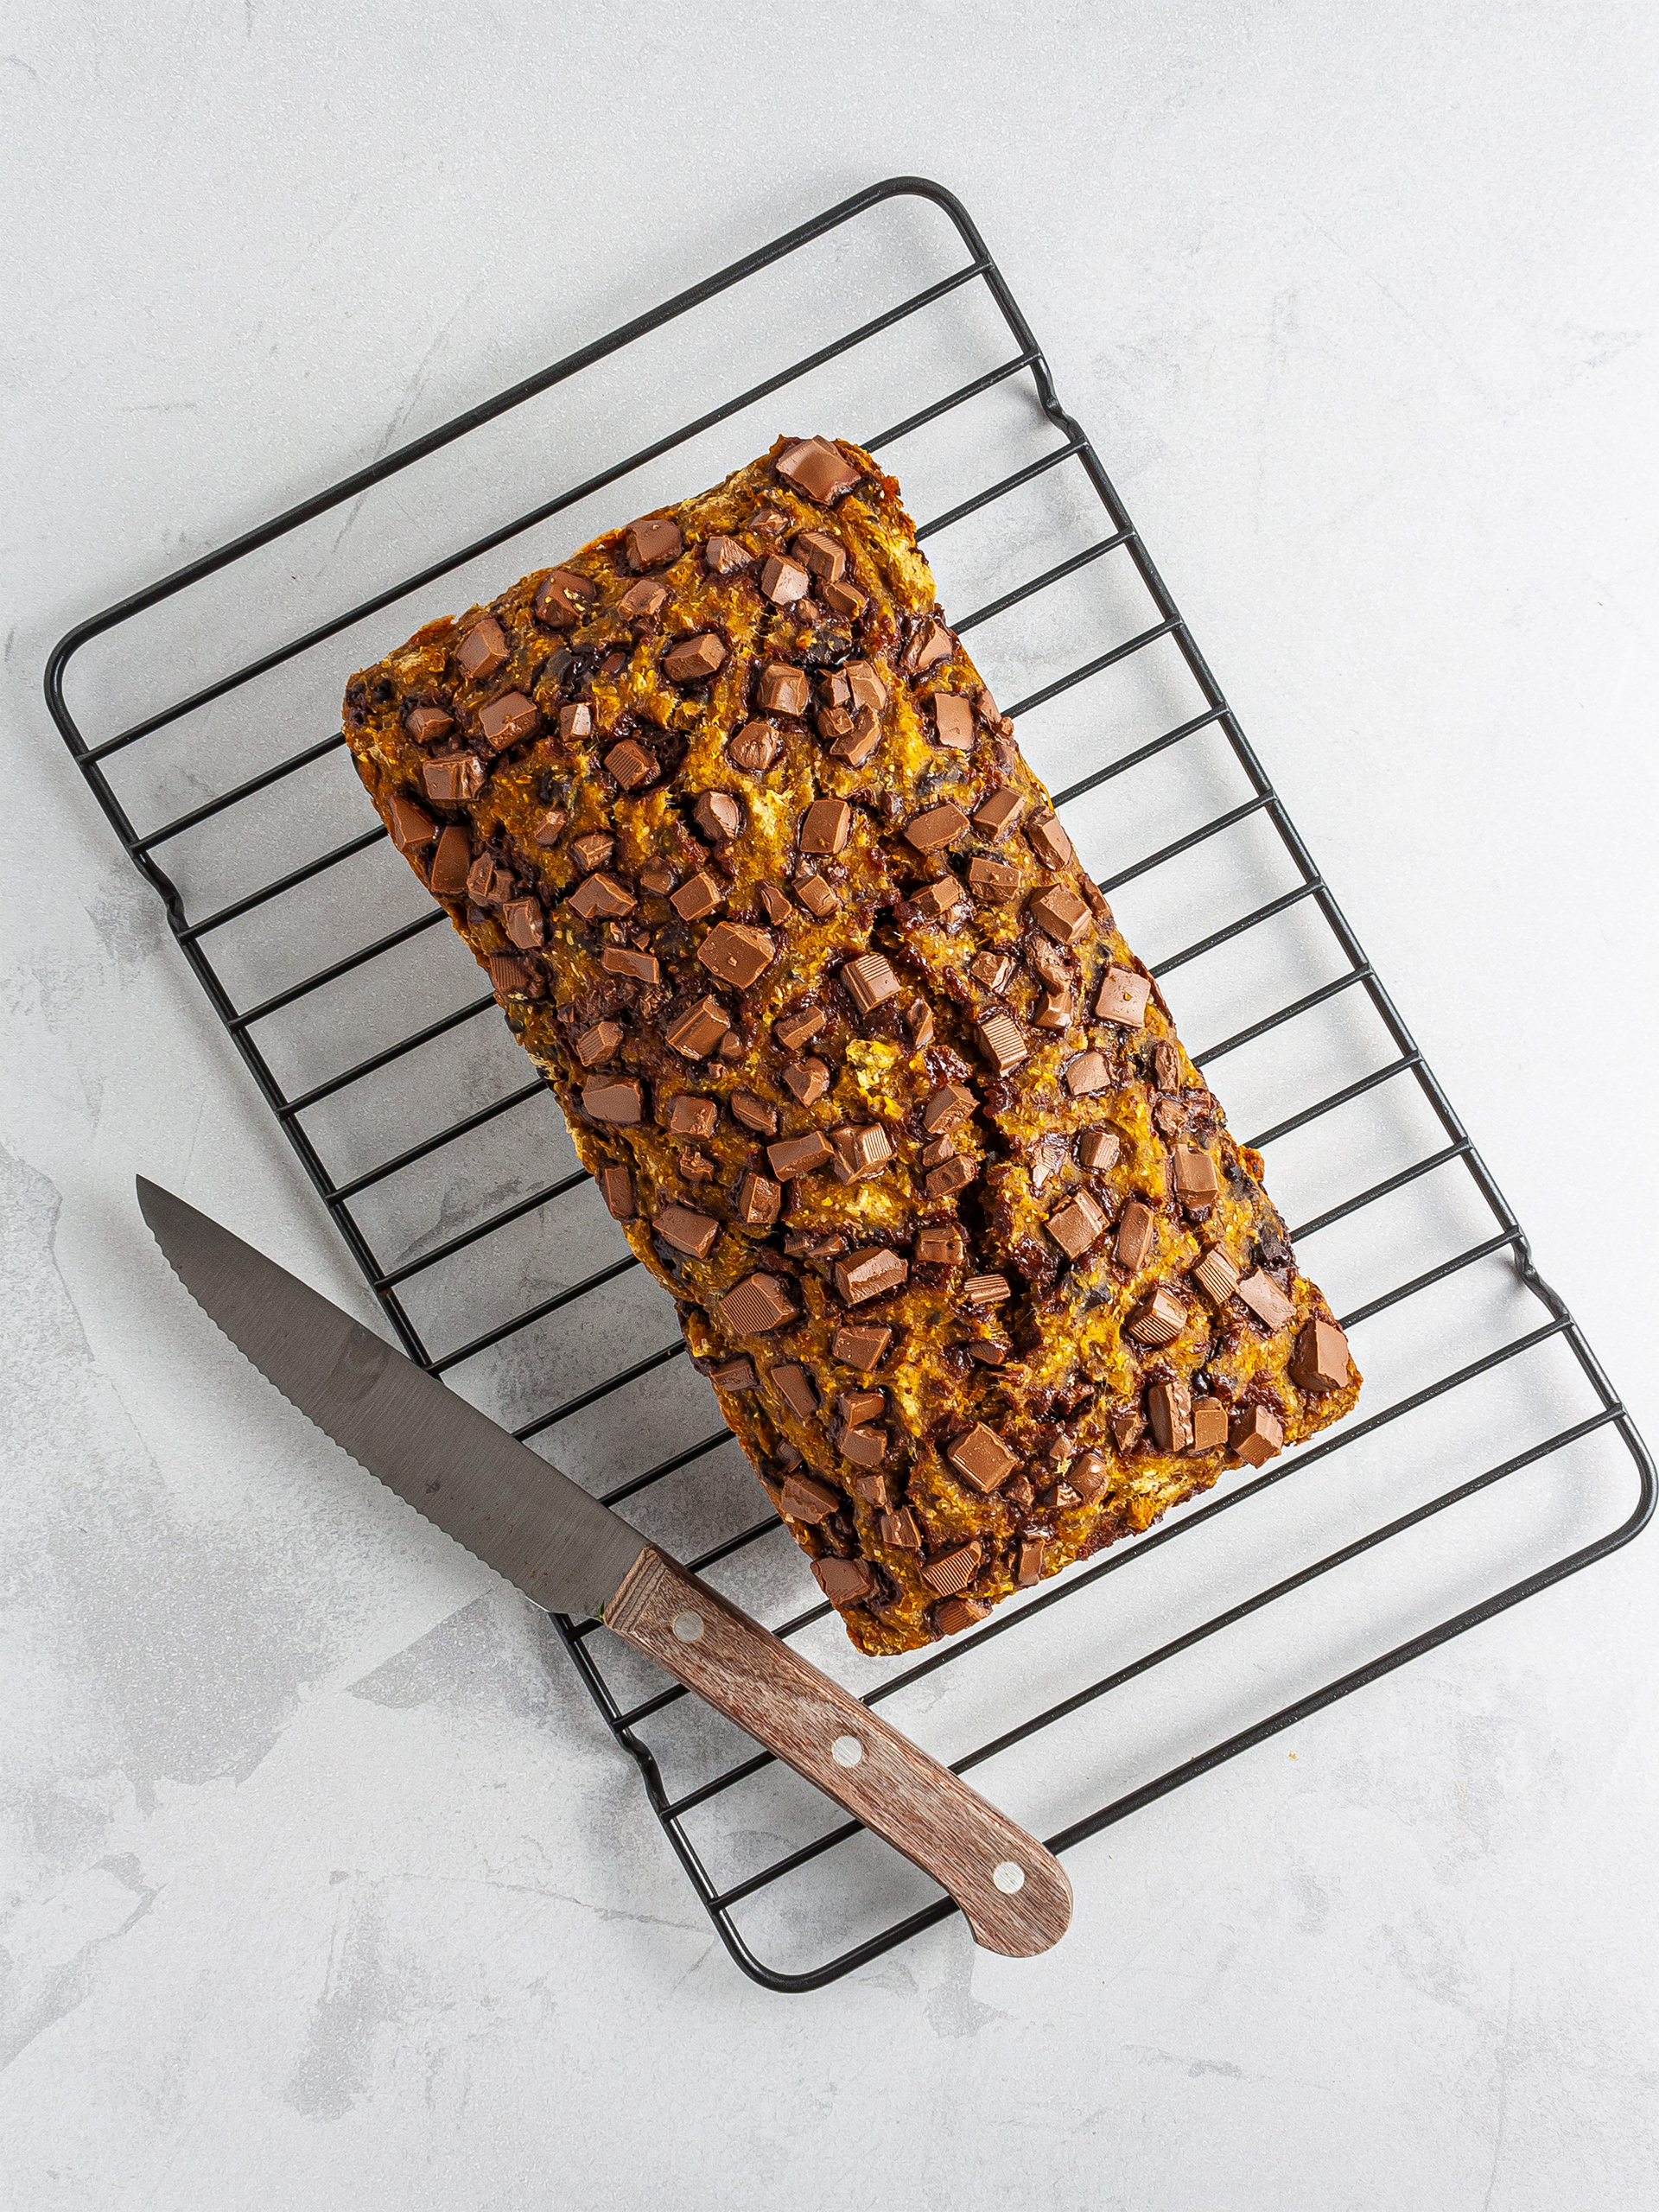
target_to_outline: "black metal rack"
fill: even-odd
[[[574,1218],[554,1210],[576,1201],[587,1179],[577,1166],[398,1256],[363,1210],[398,1180],[546,1098],[540,1081],[514,1082],[389,1156],[359,1163],[353,1173],[328,1164],[330,1142],[317,1134],[316,1116],[359,1092],[374,1100],[386,1079],[419,1092],[422,1056],[476,1031],[494,999],[474,993],[320,1078],[295,1084],[274,1068],[267,1039],[276,1018],[319,1006],[330,992],[378,975],[378,1003],[406,998],[397,961],[443,919],[441,911],[410,909],[385,878],[386,904],[410,917],[251,996],[236,972],[246,958],[216,961],[209,944],[253,915],[262,923],[302,887],[349,881],[385,837],[378,826],[356,830],[251,890],[238,889],[192,918],[190,897],[157,856],[194,834],[235,830],[241,850],[289,834],[255,809],[282,808],[313,773],[336,775],[344,740],[337,732],[259,766],[141,830],[116,758],[168,732],[175,749],[159,773],[174,799],[201,787],[203,757],[233,759],[249,733],[283,727],[315,711],[296,673],[324,648],[321,683],[337,699],[346,664],[325,652],[358,626],[726,426],[777,393],[792,423],[814,379],[861,350],[903,338],[906,361],[930,370],[929,348],[918,334],[928,312],[974,292],[1011,349],[863,442],[880,451],[956,416],[991,394],[1016,392],[1048,442],[988,484],[955,499],[918,533],[936,537],[1075,471],[1108,526],[995,591],[957,629],[964,632],[996,621],[1017,606],[1034,620],[1044,596],[1104,572],[1097,566],[1114,555],[1150,619],[1036,684],[1007,710],[1016,718],[1084,694],[1077,688],[1130,665],[1148,668],[1160,644],[1176,656],[1196,709],[1072,777],[1057,795],[1104,888],[1135,898],[1194,855],[1234,887],[1272,889],[1154,963],[1163,977],[1249,947],[1253,974],[1270,965],[1262,949],[1272,927],[1303,932],[1287,953],[1289,993],[1196,1055],[1201,1065],[1268,1042],[1273,1054],[1257,1088],[1274,1102],[1268,1124],[1250,1141],[1271,1147],[1344,1128],[1344,1116],[1383,1110],[1382,1148],[1335,1138],[1328,1154],[1349,1175],[1345,1195],[1320,1206],[1293,1232],[1300,1243],[1343,1226],[1360,1231],[1345,1249],[1362,1277],[1368,1264],[1386,1268],[1342,1318],[1369,1368],[1368,1333],[1416,1311],[1455,1278],[1457,1305],[1418,1344],[1402,1334],[1393,1351],[1393,1393],[1379,1406],[1252,1478],[1228,1484],[1135,1541],[1004,1609],[976,1631],[895,1669],[879,1670],[838,1654],[871,1703],[910,1694],[918,1735],[945,1735],[938,1747],[959,1772],[1004,1759],[991,1791],[1028,1821],[1040,1809],[1054,1771],[1063,1768],[1072,1811],[1046,1839],[1061,1852],[1391,1670],[1625,1544],[1649,1518],[1656,1496],[1654,1464],[1570,1313],[1535,1270],[1517,1222],[1402,1020],[1276,796],[1087,438],[1063,407],[1037,341],[973,222],[952,194],[924,179],[890,179],[860,194],[509,389],[77,626],[60,642],[45,673],[48,702],[60,731],[135,865],[164,901],[172,932],[404,1348],[435,1373],[524,1343],[537,1324],[594,1312],[594,1338],[616,1342],[602,1294],[636,1267],[631,1255],[611,1256],[435,1353],[410,1288],[452,1265],[486,1266],[513,1225],[546,1222],[546,1242],[575,1249],[582,1241]],[[320,518],[346,515],[334,548],[315,564],[325,585],[359,501],[458,442],[508,424],[529,402],[581,387],[581,379],[755,284],[797,256],[844,246],[835,284],[844,290],[862,280],[859,226],[894,207],[942,211],[968,259],[551,497],[248,655],[89,743],[65,695],[70,664],[99,639],[169,607],[186,643],[162,655],[168,670],[212,647],[211,579],[249,580],[242,596],[264,604],[250,565],[265,549],[296,547]],[[770,1899],[774,1927],[798,1941],[810,1911],[785,1903],[791,1883],[848,1864],[842,1853],[861,1834],[855,1824],[824,1825],[824,1801],[777,1795],[782,1777],[766,1757],[690,1723],[688,1744],[653,1739],[652,1726],[685,1725],[684,1694],[628,1676],[625,1653],[595,1624],[558,1622],[562,1639],[617,1739],[637,1760],[652,1806],[732,1956],[756,1980],[779,1990],[823,1985],[954,1910],[948,1898],[914,1901],[896,1875],[862,1860],[857,1885],[880,1923],[857,1924],[839,1950],[792,1968],[766,1965],[739,1920]],[[1454,1567],[1415,1554],[1408,1575],[1420,1593],[1439,1573],[1458,1587],[1479,1567],[1501,1581],[1378,1649],[1352,1650],[1356,1618],[1375,1626],[1391,1609],[1380,1599],[1357,1616],[1351,1599],[1317,1633],[1353,1664],[1325,1665],[1298,1693],[1245,1718],[1235,1679],[1219,1697],[1217,1719],[1183,1756],[1158,1751],[1171,1735],[1169,1715],[1154,1717],[1146,1777],[1100,1802],[1100,1768],[1114,1756],[1088,1737],[1078,1751],[1065,1726],[1113,1694],[1160,1679],[1157,1672],[1258,1620],[1297,1618],[1295,1604],[1407,1537],[1456,1526],[1468,1530]],[[722,1426],[708,1433],[708,1396],[687,1399],[682,1426],[698,1431],[646,1466],[635,1465],[618,1411],[645,1404],[644,1394],[679,1360],[683,1348],[669,1325],[664,1341],[613,1370],[594,1352],[604,1372],[515,1426],[524,1439],[538,1439],[597,1408],[618,1452],[602,1487],[608,1500],[645,1513],[656,1497],[679,1517],[671,1530],[697,1571],[753,1569],[762,1580],[744,1601],[770,1608],[780,1634],[810,1641],[830,1609],[820,1602],[793,1610],[810,1585],[770,1513],[708,1541],[715,1531],[700,1516],[717,1490],[723,1511],[738,1488],[708,1475],[710,1456],[732,1441]],[[1223,748],[1198,775],[1204,817],[1187,827],[1166,818],[1157,785],[1147,814],[1156,845],[1105,869],[1094,858],[1113,826],[1090,813],[1143,766],[1164,779],[1206,741]],[[1226,1559],[1211,1554],[1199,1579],[1211,1582],[1254,1548],[1270,1564],[1229,1603],[1204,1611],[1190,1592],[1161,1590],[1142,1627],[1117,1581],[1126,1567],[1178,1554],[1203,1553],[1199,1534],[1228,1516]],[[1352,1006],[1366,1010],[1383,1056],[1299,1103],[1294,1084],[1320,1065],[1318,1043],[1284,1044],[1319,1020],[1348,1022]],[[1612,1524],[1586,1536],[1573,1516],[1599,1510],[1607,1470],[1585,1457],[1593,1444],[1612,1452],[1626,1485],[1633,1471],[1636,1499]],[[1548,1467],[1553,1478],[1527,1509],[1542,1516],[1541,1558],[1522,1557],[1521,1508],[1481,1518],[1483,1500],[1521,1497],[1527,1478]],[[757,1783],[772,1792],[743,1829],[699,1839],[704,1825]],[[1298,1548],[1271,1503],[1294,1478],[1299,1520],[1321,1541]],[[1403,1224],[1391,1211],[1404,1198],[1433,1193],[1429,1222]],[[1100,1672],[1098,1655],[1116,1636],[1143,1637],[1134,1654]],[[1029,513],[1004,533],[1016,552],[1044,531]],[[1527,1311],[1517,1319],[1503,1284],[1480,1290],[1481,1270],[1500,1269]],[[701,1758],[704,1779],[671,1785],[665,1766]],[[1014,1718],[987,1736],[986,1721],[998,1697],[1012,1699]],[[1491,1462],[1470,1455],[1497,1433],[1513,1447]],[[1502,1324],[1481,1334],[1471,1316],[1482,1298]],[[953,361],[966,342],[954,325],[936,352]],[[1019,1755],[1040,1749],[1049,1782],[1037,1782]],[[1339,1495],[1351,1523],[1332,1529],[1321,1517]],[[1333,1291],[1344,1261],[1321,1254],[1320,1273]],[[1546,1379],[1526,1363],[1546,1351],[1562,1357]],[[1449,1240],[1456,1249],[1433,1241],[1449,1224],[1468,1223],[1468,1203],[1478,1217]],[[365,631],[370,659],[386,649],[385,631]],[[836,1893],[807,1931],[817,1948],[825,1912],[834,1919]],[[1365,1471],[1380,1444],[1391,1459],[1385,1471]],[[315,804],[332,818],[337,794],[330,785]],[[1236,863],[1223,864],[1228,839],[1244,838]],[[1242,778],[1212,811],[1217,781]],[[716,1849],[734,1861],[722,1877],[712,1870]],[[953,436],[958,462],[978,438]],[[343,899],[343,918],[363,911],[361,896]],[[675,1493],[674,1478],[694,1471],[686,1497]],[[1098,1598],[1110,1589],[1113,1610],[1103,1624]],[[1264,1532],[1256,1547],[1242,1533],[1254,1523]],[[280,610],[289,587],[266,587]],[[1062,1630],[1058,1646],[1044,1640],[1050,1626]]]

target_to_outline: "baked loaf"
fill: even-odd
[[[344,728],[359,772],[391,835],[487,969],[510,1025],[556,1091],[582,1157],[637,1256],[675,1295],[690,1353],[858,1647],[893,1654],[963,1629],[999,1600],[1151,1522],[1241,1461],[1257,1465],[1348,1411],[1360,1382],[1324,1297],[1298,1270],[1255,1154],[1238,1145],[974,668],[944,621],[896,483],[853,444],[788,439],[711,491],[613,531],[459,620],[436,621],[347,687]]]

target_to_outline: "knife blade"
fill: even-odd
[[[200,1211],[141,1176],[136,1180],[140,1211],[180,1281],[222,1332],[291,1403],[406,1503],[547,1611],[600,1618],[934,1877],[962,1908],[976,1943],[1009,1956],[1035,1955],[1057,1942],[1069,1923],[1072,1897],[1064,1870],[1040,1844],[793,1650],[641,1536],[627,1522],[390,1344]]]

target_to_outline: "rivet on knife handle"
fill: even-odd
[[[1058,1862],[1029,1835],[777,1638],[664,1554],[646,1548],[604,1611],[605,1624],[721,1711],[937,1880],[959,1905],[979,1946],[1011,1956],[1032,1956],[1052,1947],[1066,1930],[1071,1910],[1071,1886]]]

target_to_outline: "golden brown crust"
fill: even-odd
[[[1322,1294],[1298,1272],[1255,1154],[1239,1146],[1178,1039],[1160,994],[1128,950],[941,611],[896,484],[852,444],[785,440],[708,493],[601,538],[459,621],[437,621],[347,688],[346,734],[381,817],[492,975],[512,1028],[547,1075],[635,1253],[675,1294],[693,1357],[861,1649],[896,1653],[965,1625],[1004,1595],[1148,1524],[1243,1459],[1255,1465],[1347,1412],[1360,1384]]]

